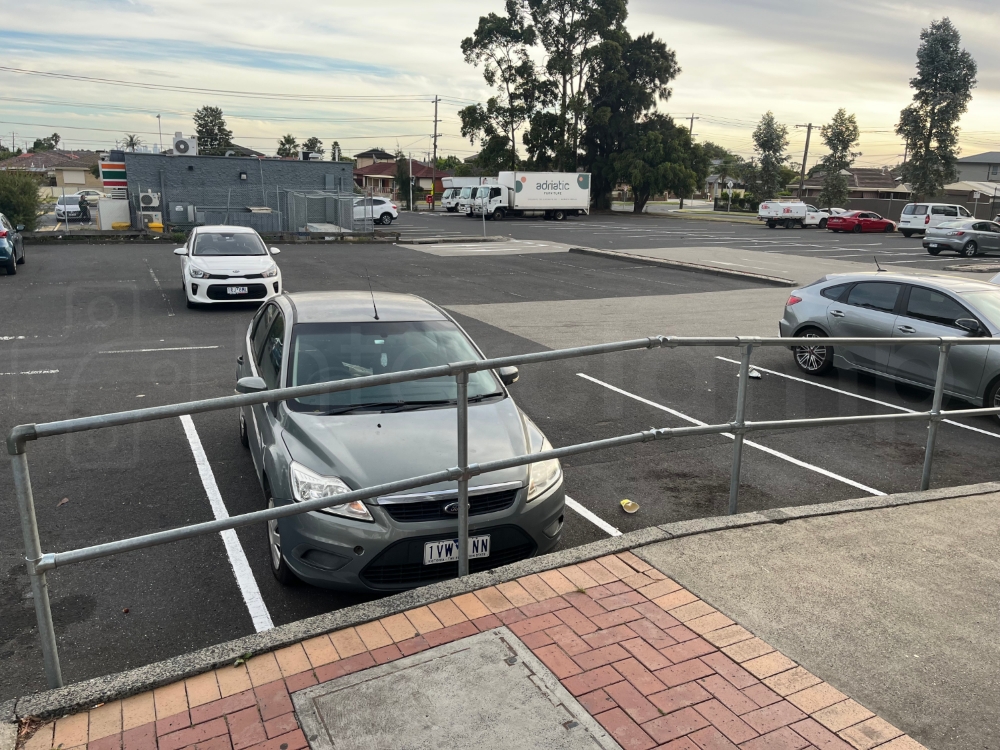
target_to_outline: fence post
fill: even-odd
[[[457,394],[457,417],[458,467],[463,471],[458,483],[458,534],[459,556],[459,577],[469,575],[469,523],[468,478],[467,472],[468,466],[468,384],[469,374],[465,370],[456,374]]]
[[[941,418],[941,407],[943,399],[943,383],[946,371],[947,361],[951,345],[942,343],[939,347],[939,356],[934,391],[931,411],[929,417],[928,431],[923,468],[920,486],[920,491],[929,489],[937,431]]]
[[[738,499],[744,438],[744,433],[746,398],[749,376],[750,356],[754,345],[748,343],[741,346],[741,359],[735,420],[733,421],[734,442],[729,501],[729,515],[735,515],[738,510]]]
[[[35,566],[42,554],[24,444],[18,445],[8,440],[8,450],[11,454],[12,468],[25,549],[25,560],[30,582],[40,639],[47,683],[50,688],[62,688],[63,684],[45,572],[35,572]]]

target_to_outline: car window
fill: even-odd
[[[971,229],[977,231],[992,231],[990,222],[978,222],[971,225]]]
[[[955,327],[955,321],[961,318],[970,318],[975,317],[951,297],[941,292],[926,288],[914,286],[911,289],[905,312],[905,316],[943,325]]]
[[[962,206],[958,206],[958,210],[962,216],[967,217],[971,217],[972,215],[966,208]]]
[[[946,216],[958,216],[958,212],[956,206],[943,206],[942,209],[942,213]]]
[[[276,314],[265,338],[258,363],[260,374],[270,390],[278,387],[282,363],[284,339],[284,317],[276,308]]]
[[[1000,224],[989,222],[988,225],[989,229],[987,231],[995,233],[1000,233]]]
[[[500,197],[501,193],[501,189],[498,187],[494,187],[496,188],[491,188],[490,193],[490,198],[499,197]]]
[[[913,213],[916,215],[926,215],[928,211],[928,206],[924,205],[916,205]]]
[[[839,285],[832,286],[821,290],[821,295],[827,298],[835,301],[839,301],[844,292],[851,284],[841,284]]]
[[[818,210],[816,207],[807,204],[806,206],[807,210],[815,212],[815,211],[819,211]]]
[[[255,327],[251,333],[251,339],[252,355],[255,363],[260,363],[263,348],[267,333],[278,311],[277,306],[272,304],[266,306],[258,316]]]
[[[881,311],[890,312],[894,309],[900,288],[900,284],[884,282],[863,282],[856,285],[850,292],[847,299],[847,304]]]
[[[193,252],[194,256],[247,256],[266,255],[267,251],[259,237],[254,233],[244,232],[240,233],[230,232],[198,232]]]
[[[869,218],[877,220],[882,220],[883,218],[882,216],[877,214],[878,213],[869,213]]]
[[[902,214],[905,215],[914,215],[916,206],[913,204],[909,204],[904,207]]]

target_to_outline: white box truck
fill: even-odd
[[[830,214],[815,207],[800,201],[765,201],[760,204],[757,219],[767,223],[768,228],[772,229],[781,226],[788,228],[814,226],[825,230]]]
[[[443,207],[450,212],[458,212],[463,189],[468,188],[471,195],[471,188],[486,184],[497,184],[497,178],[488,176],[468,177],[454,177],[448,176],[441,179],[444,190],[441,201]]]
[[[508,216],[543,216],[548,219],[564,220],[569,215],[589,214],[591,174],[587,173],[543,172],[511,172],[499,172],[497,186],[490,187],[488,194],[478,195],[470,199],[471,215],[481,217],[485,211],[486,217],[498,220]],[[481,187],[476,193],[484,193]]]

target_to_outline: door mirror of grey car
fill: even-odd
[[[272,255],[278,254],[281,252],[280,248],[272,247],[271,246],[270,251]]]
[[[978,320],[966,318],[955,320],[956,326],[974,335],[980,335],[984,333],[983,329]]]
[[[497,373],[501,381],[505,385],[510,385],[516,382],[519,378],[519,371],[517,367],[511,366],[498,368]]]
[[[262,377],[253,376],[241,378],[237,381],[236,388],[237,393],[245,394],[262,392],[268,389],[266,384]]]
[[[25,227],[26,226],[22,224],[18,224],[15,228],[15,231],[20,232],[24,231]]]
[[[182,256],[187,255],[187,249],[184,247],[179,247],[181,248],[177,248],[173,251],[175,255]]]

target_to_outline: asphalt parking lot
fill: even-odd
[[[4,433],[20,422],[40,422],[232,393],[236,357],[254,307],[187,310],[180,287],[179,261],[167,245],[29,245],[17,277],[0,276],[0,423]],[[454,315],[489,356],[544,350],[554,342],[589,343],[585,317],[639,314],[645,334],[661,334],[671,318],[641,315],[643,309],[681,309],[692,295],[752,295],[761,289],[753,282],[574,254],[536,251],[526,242],[523,254],[445,256],[393,246],[287,245],[279,258],[288,292],[366,288],[368,274],[376,290],[414,293],[457,311]],[[355,603],[360,597],[301,586],[282,588],[269,573],[264,529],[252,527],[236,532],[252,580],[239,580],[223,539],[215,535],[57,570],[49,579],[65,679],[69,682],[132,667],[253,632],[247,587],[255,592],[276,625]],[[239,443],[235,412],[195,415],[188,429],[177,419],[40,441],[28,447],[43,550],[58,551],[211,519],[215,497],[231,516],[264,507],[249,455]],[[734,413],[737,377],[733,350],[642,351],[526,367],[510,391],[556,446],[657,427],[728,421]],[[571,546],[646,526],[726,512],[732,442],[721,435],[651,443],[564,461],[570,506],[562,545]],[[754,510],[917,489],[923,457],[924,425],[882,425],[755,436],[745,455],[740,510]],[[813,381],[799,375],[787,351],[769,348],[754,356],[764,377],[751,383],[749,419],[886,412],[929,407],[927,394],[844,372]],[[0,678],[0,700],[45,687],[8,463],[0,465],[0,496],[7,523],[0,527],[0,657],[7,666]],[[938,444],[934,486],[994,480],[1000,423],[983,418],[944,426]],[[643,219],[596,217],[577,222],[505,222],[501,226],[531,239],[585,244],[574,232],[597,237],[601,226],[636,232],[652,224]],[[774,234],[757,226],[691,227],[673,218],[653,221],[707,243],[711,232]],[[401,231],[432,233],[440,225],[464,228],[465,218],[421,216],[400,220]],[[495,314],[507,304],[526,311],[533,326],[514,327]],[[624,497],[640,503],[639,513],[626,516],[617,503]],[[780,315],[780,301],[766,325],[772,328]],[[565,310],[586,311],[567,324]]]

